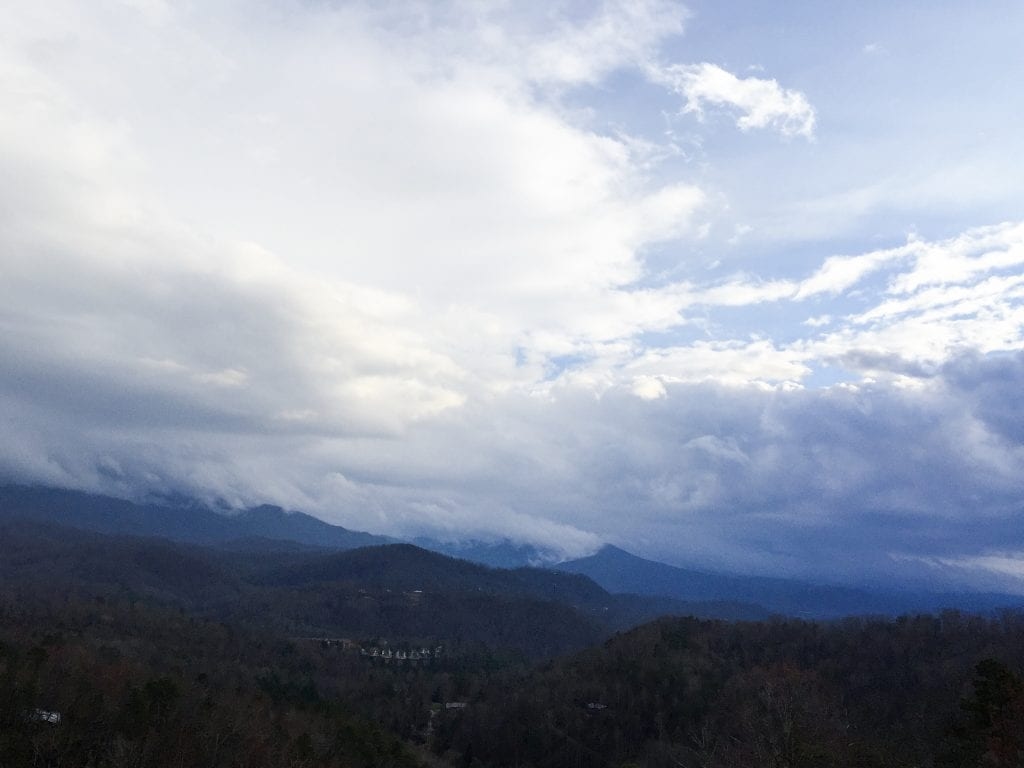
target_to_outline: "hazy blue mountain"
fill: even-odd
[[[505,587],[495,591],[506,594],[511,572],[521,581],[530,581],[552,601],[586,605],[588,611],[608,611],[617,627],[665,613],[727,618],[760,618],[768,611],[796,616],[833,617],[855,614],[893,614],[910,611],[934,611],[948,606],[984,612],[1024,604],[1020,597],[996,594],[912,594],[820,585],[785,579],[720,574],[680,568],[644,559],[608,545],[593,556],[559,564],[552,569],[586,576],[610,594],[607,599],[582,600],[565,591],[569,583],[535,575],[544,572],[524,566],[546,561],[551,555],[534,547],[509,541],[448,543],[419,538],[421,555],[398,549],[405,555],[386,565],[379,555],[361,555],[374,568],[398,568],[412,580],[428,581],[439,560],[432,560],[424,548],[455,558],[460,565],[444,564],[444,579],[464,578],[476,590],[487,590],[495,578],[493,568],[515,569],[500,577]],[[395,540],[334,526],[301,512],[287,512],[275,506],[261,506],[235,513],[214,510],[182,498],[159,503],[137,503],[78,491],[9,485],[0,487],[0,520],[34,520],[112,535],[162,538],[186,543],[211,545],[237,553],[243,562],[245,553],[289,554],[301,561],[303,551],[337,551],[392,544]],[[309,564],[311,571],[329,567],[327,563]]]
[[[220,544],[244,540],[252,548],[261,540],[287,541],[311,547],[330,549],[347,549],[389,543],[391,539],[334,526],[301,512],[287,512],[278,507],[264,505],[235,513],[216,511],[200,505],[183,503],[171,505],[139,503],[71,490],[10,485],[0,487],[0,519],[22,519],[49,522],[106,534],[164,538],[177,541],[205,544]]]
[[[1024,597],[987,593],[933,593],[885,592],[841,586],[820,585],[789,579],[722,574],[681,568],[641,558],[611,545],[606,545],[594,555],[557,564],[557,570],[586,575],[610,592],[665,596],[684,601],[722,600],[756,604],[781,614],[822,618],[862,614],[892,615],[910,611],[933,611],[948,607],[984,611],[1024,605]]]

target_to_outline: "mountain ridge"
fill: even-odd
[[[608,591],[667,597],[685,601],[700,595],[703,600],[715,599],[757,604],[779,614],[810,618],[826,619],[854,615],[890,615],[918,611],[931,612],[948,608],[987,611],[1022,607],[1024,597],[1009,594],[974,592],[961,593],[890,591],[809,582],[786,578],[717,573],[674,566],[642,558],[608,543],[593,555],[553,565],[558,570],[586,575]]]
[[[860,614],[892,615],[910,611],[934,611],[949,607],[985,611],[1024,606],[1024,597],[994,593],[911,593],[815,583],[781,578],[718,573],[678,567],[636,556],[609,543],[591,556],[548,565],[546,554],[532,545],[503,540],[489,542],[472,540],[452,544],[419,537],[411,545],[483,566],[517,570],[541,562],[546,570],[582,574],[613,595],[635,595],[662,600],[666,614],[690,609],[697,614],[753,619],[766,611],[793,616],[828,618]],[[86,492],[37,486],[0,485],[0,520],[22,519],[49,522],[108,535],[154,537],[185,543],[212,546],[242,554],[261,552],[298,557],[304,552],[336,552],[399,543],[396,539],[342,528],[301,512],[288,512],[276,506],[262,505],[230,514],[180,499],[173,505],[134,502]],[[648,599],[636,615],[644,618],[655,603]]]
[[[220,512],[195,504],[170,505],[136,502],[88,492],[38,486],[0,485],[0,519],[20,518],[54,523],[112,535],[130,535],[165,538],[174,541],[199,544],[220,544],[249,539],[288,541],[320,549],[350,549],[394,542],[390,538],[348,529],[325,522],[303,512],[289,512],[273,505],[262,505],[231,513]]]

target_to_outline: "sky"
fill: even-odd
[[[375,534],[528,542],[556,557],[584,556],[606,542],[676,565],[834,581],[1024,590],[1024,105],[1021,3],[615,2],[336,2],[332,0],[9,0],[0,9],[0,480],[76,488],[139,499],[184,496],[235,508],[270,502]]]

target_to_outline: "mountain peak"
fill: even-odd
[[[627,558],[633,560],[637,560],[644,559],[612,544],[605,544],[591,557],[614,558]]]
[[[264,504],[258,506],[247,508],[238,513],[237,516],[241,518],[276,519],[286,516],[288,513],[280,506],[268,504]]]

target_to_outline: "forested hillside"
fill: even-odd
[[[430,765],[556,768],[562,766],[681,768],[958,767],[1024,765],[1024,617],[1014,613],[985,617],[954,612],[889,619],[854,618],[826,623],[780,619],[741,621],[664,618],[616,635],[613,631],[659,611],[687,614],[687,604],[609,594],[585,577],[531,569],[496,570],[400,544],[330,554],[251,539],[220,549],[137,537],[113,537],[34,522],[0,522],[0,766],[347,766]],[[695,604],[694,609],[748,610],[742,606]]]
[[[340,552],[282,548],[279,542],[252,539],[214,548],[150,538],[109,536],[47,524],[14,520],[0,523],[0,579],[28,594],[61,594],[147,601],[165,607],[174,607],[205,618],[234,622],[287,636],[336,636],[400,638],[457,649],[486,647],[531,658],[548,657],[593,645],[615,631],[667,614],[739,617],[766,615],[756,607],[722,602],[686,603],[665,599],[609,594],[585,577],[529,568],[495,569],[443,556],[409,545],[385,545]]]
[[[684,619],[664,620],[615,637],[599,647],[535,667],[484,652],[413,664],[371,658],[342,642],[280,637],[135,600],[39,598],[30,603],[5,588],[0,603],[0,765],[11,766],[392,766],[426,764],[458,766],[633,766],[701,768],[856,766],[1020,766],[1022,756],[1024,621],[1016,615],[990,620],[956,614],[822,625],[795,621],[729,623]]]
[[[229,766],[414,766],[420,764],[407,745],[345,704],[335,687],[335,674],[313,647],[245,630],[237,626],[197,619],[181,612],[123,600],[38,600],[29,605],[7,593],[0,598],[0,766],[25,766]]]
[[[948,611],[942,615],[905,617],[895,621],[851,619],[831,625],[789,620],[733,624],[686,619],[662,620],[616,637],[599,647],[522,674],[494,678],[460,720],[436,740],[435,749],[460,753],[466,761],[495,766],[648,766],[662,768],[783,768],[925,766],[1021,766],[1024,762],[1024,617],[1015,613],[991,620]]]

